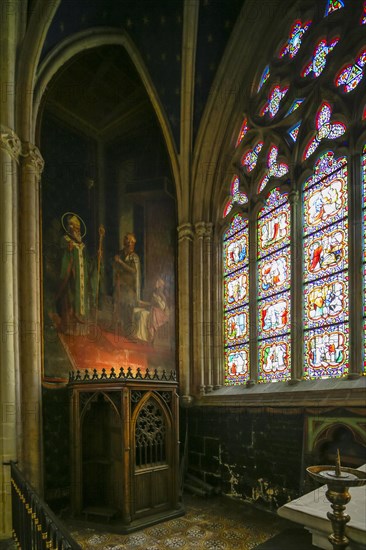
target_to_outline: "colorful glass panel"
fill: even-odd
[[[244,118],[238,135],[236,143],[236,148],[241,143],[244,137],[248,131],[249,129],[247,122],[247,118]]]
[[[314,51],[313,56],[310,62],[305,66],[301,72],[301,76],[305,77],[312,73],[314,78],[318,78],[323,71],[326,65],[328,55],[334,48],[339,41],[339,37],[335,37],[328,45],[326,39],[321,39],[317,44]]]
[[[229,275],[225,277],[224,286],[224,299],[227,309],[231,309],[238,306],[243,304],[247,301],[248,297],[248,270],[245,268],[238,271],[234,274]]]
[[[302,24],[301,20],[296,20],[293,25],[290,31],[289,37],[286,42],[283,46],[280,51],[279,56],[281,58],[288,54],[291,59],[295,57],[299,50],[301,46],[303,36],[311,24],[310,20]]]
[[[290,212],[289,205],[285,205],[285,207],[277,212],[277,210],[263,217],[258,220],[258,251],[259,257],[263,257],[264,255],[268,254],[289,243],[290,235]]]
[[[348,370],[348,261],[347,246],[348,242],[347,169],[344,156],[335,160],[333,152],[328,151],[319,158],[315,165],[313,176],[305,182],[303,196],[304,250],[304,329],[305,355],[304,374],[305,378],[322,378],[343,376]]]
[[[293,141],[296,142],[301,124],[301,121],[299,122],[288,130],[288,132]]]
[[[272,338],[267,340],[263,340],[259,345],[258,350],[259,367],[258,380],[260,382],[274,382],[288,380],[291,375],[291,358],[290,335],[283,335],[282,337]]]
[[[305,328],[343,322],[348,319],[348,280],[345,271],[327,279],[314,282],[306,286],[304,294],[305,307],[304,324]]]
[[[332,112],[332,106],[327,102],[323,102],[317,112],[315,120],[316,132],[314,136],[309,141],[304,151],[303,158],[305,160],[313,154],[323,139],[336,139],[345,133],[346,127],[343,122],[337,121],[331,124],[330,120]]]
[[[322,230],[315,233],[309,237],[304,239],[304,280],[305,282],[330,275],[348,267],[348,223],[346,218],[339,223],[329,226]]]
[[[225,324],[225,341],[228,345],[233,344],[231,345],[238,344],[248,339],[249,332],[248,321],[248,308],[244,307],[245,308],[239,308],[233,311],[226,313],[224,322]]]
[[[224,218],[229,214],[233,207],[233,203],[232,199],[229,199],[226,204],[224,208],[223,217]]]
[[[263,146],[264,141],[260,141],[255,145],[253,149],[248,150],[246,154],[242,157],[241,161],[241,165],[246,168],[247,172],[249,172],[253,170],[257,164],[258,156]]]
[[[240,184],[238,176],[234,176],[230,186],[230,190],[231,198],[225,206],[223,216],[224,218],[231,211],[235,203],[236,203],[242,206],[248,202],[247,194],[240,192]]]
[[[248,221],[239,213],[232,217],[230,225],[224,234],[223,249],[223,265],[224,279],[223,283],[224,303],[224,317],[225,385],[234,385],[244,383],[249,377],[249,353],[248,349],[249,327],[248,284]]]
[[[248,233],[243,231],[238,234],[234,235],[230,240],[224,242],[224,273],[225,275],[234,271],[244,266],[248,261]]]
[[[267,170],[265,174],[260,181],[258,187],[258,194],[264,189],[271,177],[279,178],[287,174],[289,169],[288,165],[285,163],[277,162],[278,152],[278,147],[274,145],[271,145],[267,157]]]
[[[279,110],[281,101],[288,91],[289,87],[288,85],[281,89],[280,85],[276,85],[271,88],[268,99],[260,111],[260,116],[264,116],[267,112],[270,118],[274,118],[278,111]]]
[[[288,199],[287,193],[281,193],[279,189],[275,188],[269,192],[266,198],[266,203],[263,207],[260,212],[259,217],[263,217],[266,214],[270,212],[275,208],[279,207],[281,205],[286,203]]]
[[[224,360],[225,366],[225,385],[239,385],[244,383],[249,377],[249,347],[247,343],[233,348],[226,348]]]
[[[366,49],[363,49],[357,58],[354,64],[348,65],[340,71],[337,75],[335,79],[335,84],[339,87],[343,87],[344,92],[348,93],[354,90],[361,81],[364,75],[364,68],[366,64]]]
[[[292,104],[288,111],[287,112],[285,116],[287,116],[289,115],[300,107],[304,100],[303,98],[299,98],[301,99],[296,99]]]
[[[259,84],[257,89],[257,93],[258,93],[268,79],[270,75],[270,72],[269,65],[267,65],[264,70],[261,76]]]
[[[304,336],[305,352],[306,359],[304,373],[306,378],[314,379],[344,376],[348,371],[348,355],[349,349],[348,324],[345,323],[326,328],[320,327],[306,331]]]
[[[320,182],[305,190],[303,203],[304,215],[304,233],[306,235],[324,227],[341,219],[347,214],[347,167],[345,165],[336,172],[326,177]]]
[[[280,292],[290,285],[290,257],[287,250],[272,254],[269,258],[266,258],[258,262],[258,288],[260,295],[264,297],[270,295]]]
[[[289,332],[290,326],[290,296],[289,292],[285,292],[275,298],[271,297],[260,300],[258,306],[258,320],[259,338],[262,339],[273,335],[274,333],[278,335]]]
[[[344,7],[344,2],[341,0],[328,0],[327,3],[325,14],[325,17],[334,12]]]
[[[346,157],[342,156],[335,159],[333,151],[329,150],[320,155],[318,159],[315,164],[314,171],[313,175],[307,180],[304,185],[304,189],[308,188],[325,177],[337,171],[347,163]]]
[[[244,231],[247,230],[248,224],[247,219],[246,219],[239,213],[232,217],[232,219],[230,225],[226,231],[225,232],[223,237],[225,241],[240,231]]]
[[[362,25],[366,24],[366,2],[364,2],[363,5],[363,12],[361,16],[360,23]]]

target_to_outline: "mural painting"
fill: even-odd
[[[83,155],[91,146],[81,136],[71,135],[78,147],[69,154],[79,156],[70,176],[59,158],[52,164],[58,139],[66,148],[61,157],[67,158],[67,138],[73,133],[58,126],[57,122],[50,119],[44,124],[44,131],[50,138],[43,149],[48,166],[45,170],[42,199],[43,223],[43,287],[44,365],[43,380],[45,384],[66,383],[70,371],[88,372],[91,376],[95,368],[100,373],[104,368],[109,375],[112,367],[118,377],[121,367],[126,375],[129,368],[134,375],[139,368],[143,377],[147,368],[153,374],[155,369],[169,371],[175,368],[174,305],[174,259],[175,215],[174,202],[160,185],[151,191],[148,180],[136,185],[136,173],[127,177],[116,154],[119,144],[106,152],[106,162],[110,160],[103,183],[92,177],[85,178],[85,167],[91,173],[90,161],[83,164]],[[100,197],[104,196],[105,204],[101,204]],[[160,178],[166,185],[166,178]]]

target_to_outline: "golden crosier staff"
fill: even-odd
[[[103,241],[105,234],[105,229],[103,225],[99,225],[99,243],[97,257],[97,275],[96,296],[96,317],[95,322],[97,326],[98,311],[99,293],[100,274],[101,262],[103,254]]]

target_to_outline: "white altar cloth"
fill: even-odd
[[[323,485],[317,489],[298,498],[286,504],[278,509],[278,514],[283,517],[297,523],[301,524],[312,533],[312,544],[326,550],[332,550],[332,546],[328,540],[328,537],[332,531],[331,523],[327,516],[327,512],[331,511],[331,505],[325,495],[327,489],[327,485]],[[346,550],[366,550],[366,486],[350,488],[351,499],[346,508],[345,513],[350,515],[351,519],[346,528],[346,536],[350,539],[350,543]],[[366,473],[366,463],[358,469]]]

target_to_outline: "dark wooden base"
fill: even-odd
[[[72,519],[72,523],[73,527],[82,528],[91,527],[99,532],[106,531],[110,533],[115,533],[126,534],[140,530],[162,522],[182,516],[185,514],[185,509],[183,505],[176,509],[159,513],[152,515],[133,521],[127,525],[122,522],[120,518],[113,518],[114,512],[113,510],[113,515],[107,514],[107,509],[92,507],[86,508],[83,512],[85,519],[79,516]]]

